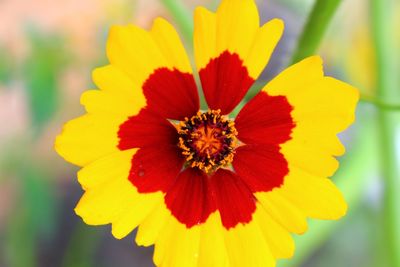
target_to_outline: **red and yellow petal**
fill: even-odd
[[[81,99],[81,103],[85,108],[88,113],[65,124],[62,132],[57,138],[55,144],[56,151],[68,161],[79,166],[84,166],[92,162],[118,150],[119,139],[118,134],[120,125],[126,121],[131,116],[137,115],[142,108],[147,104],[141,90],[135,89],[134,83],[125,75],[117,69],[112,66],[108,66],[96,70],[93,75],[95,81],[101,90],[89,90],[82,94]]]
[[[111,64],[125,73],[134,81],[137,86],[141,87],[151,74],[156,70],[160,68],[177,69],[185,73],[192,73],[189,61],[179,37],[174,29],[169,23],[162,19],[156,19],[150,32],[134,25],[120,26],[113,26],[110,30],[109,37],[107,43],[107,55]]]
[[[118,133],[117,134],[119,139],[118,148],[124,150],[133,148],[154,146],[173,145],[177,144],[178,140],[178,135],[174,126],[165,118],[154,112],[144,108],[135,116],[130,117],[120,124]]]
[[[196,9],[195,14],[194,46],[196,63],[200,76],[205,96],[210,108],[215,109],[221,109],[223,114],[229,113],[240,102],[247,91],[265,67],[273,51],[283,32],[283,25],[282,21],[275,19],[260,27],[258,11],[253,0],[226,0],[221,3],[216,13],[211,12],[201,7]]]
[[[113,66],[129,77],[134,84],[134,88],[140,88],[146,98],[148,107],[158,112],[165,117],[171,119],[181,120],[196,113],[199,108],[199,102],[196,85],[193,77],[191,67],[186,53],[177,33],[173,27],[163,19],[159,18],[155,20],[151,31],[146,31],[134,25],[122,26],[115,26],[111,28],[107,44],[107,54],[111,64]]]
[[[128,234],[135,228],[158,206],[162,204],[163,198],[162,193],[143,194],[139,194],[135,188],[131,184],[127,178],[129,173],[131,159],[136,152],[134,149],[114,153],[84,167],[78,174],[79,180],[85,190],[85,192],[75,209],[76,212],[87,224],[94,225],[112,224],[112,233],[117,238],[122,238]]]
[[[239,138],[246,143],[262,145],[278,145],[285,160],[286,170],[279,185],[255,194],[257,200],[270,218],[280,227],[282,236],[286,232],[303,233],[307,228],[306,217],[325,219],[338,219],[346,213],[347,206],[341,193],[327,177],[331,176],[336,171],[338,164],[335,157],[344,153],[344,148],[336,136],[353,122],[358,93],[353,87],[329,77],[325,77],[322,68],[322,61],[317,57],[311,57],[289,68],[273,80],[251,101],[245,106],[235,121],[239,134]],[[233,162],[233,166],[254,192],[255,187],[259,186],[263,176],[267,182],[274,182],[274,175],[270,173],[263,173],[256,163],[257,159],[252,159],[251,155],[243,156],[239,153],[238,163]],[[290,253],[282,253],[277,246],[274,252],[279,257],[289,257]],[[260,179],[252,179],[252,173],[258,170]],[[277,171],[276,167],[269,163],[272,170]],[[253,216],[254,221],[257,217],[257,210]],[[238,152],[243,148],[239,147]]]
[[[324,76],[322,64],[322,60],[316,56],[306,59],[292,66],[284,71],[270,82],[266,86],[263,90],[270,95],[279,96],[285,96],[290,104],[293,108],[291,115],[296,125],[291,134],[292,139],[281,149],[289,152],[298,146],[307,147],[316,151],[321,151],[327,154],[338,156],[344,154],[344,148],[337,137],[337,133],[346,129],[355,119],[355,110],[359,97],[359,93],[354,87],[332,78]],[[328,168],[327,173],[332,173],[332,168]],[[319,166],[323,168],[326,166]]]
[[[293,108],[291,114],[295,126],[292,130],[291,139],[281,145],[281,151],[288,163],[289,173],[285,178],[283,186],[276,191],[309,217],[325,219],[337,219],[345,214],[347,207],[343,197],[330,180],[326,178],[334,174],[339,165],[335,157],[344,153],[344,148],[338,139],[337,134],[347,128],[354,120],[356,104],[358,100],[358,90],[344,83],[329,77],[324,76],[321,59],[317,57],[310,57],[284,71],[268,84],[263,91],[273,96],[284,96]]]
[[[355,109],[359,96],[358,91],[349,85],[329,77],[324,76],[322,68],[322,60],[318,57],[311,57],[287,69],[270,82],[263,90],[271,95],[276,95],[285,96],[290,104],[293,108],[291,115],[296,126],[292,131],[290,140],[281,146],[281,151],[285,156],[289,163],[313,174],[325,177],[330,176],[335,172],[338,167],[338,161],[333,157],[344,153],[344,149],[337,137],[337,134],[345,129],[354,121],[355,115]]]

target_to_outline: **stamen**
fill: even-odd
[[[194,168],[196,167],[208,173],[210,173],[221,167],[225,166],[232,162],[237,141],[237,132],[234,126],[234,122],[221,115],[221,110],[208,110],[206,113],[199,112],[194,116],[190,118],[185,118],[185,121],[181,121],[177,127],[178,128],[179,140],[178,146],[182,149],[182,153],[186,158],[186,162],[187,166]]]

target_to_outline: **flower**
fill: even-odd
[[[215,14],[199,6],[195,12],[194,48],[196,64],[209,110],[201,111],[197,89],[190,63],[176,31],[165,19],[157,18],[151,30],[146,31],[133,25],[112,27],[108,38],[107,53],[110,64],[94,70],[93,79],[100,90],[89,90],[82,95],[81,101],[88,113],[67,123],[55,144],[58,153],[70,162],[83,167],[78,173],[78,179],[85,192],[74,211],[89,225],[112,224],[112,234],[117,238],[123,238],[138,226],[136,242],[144,247],[155,244],[154,263],[159,266],[275,266],[276,259],[292,257],[294,246],[290,233],[303,234],[307,228],[306,217],[325,219],[338,219],[346,213],[347,206],[341,194],[327,177],[331,176],[339,166],[335,157],[344,154],[344,148],[336,135],[353,123],[358,93],[353,87],[332,78],[324,76],[321,59],[315,56],[306,59],[285,70],[265,86],[260,93],[245,105],[234,120],[227,116],[239,103],[265,67],[282,34],[284,26],[281,20],[275,19],[260,27],[257,8],[253,0],[223,0]]]

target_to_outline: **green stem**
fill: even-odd
[[[371,104],[381,109],[393,111],[400,111],[400,103],[399,105],[395,104],[387,103],[378,99],[374,97],[363,95],[361,95],[360,101],[362,102]]]
[[[400,122],[400,118],[398,113],[389,112],[388,110],[380,109],[378,116],[380,124],[379,128],[380,132],[381,161],[382,171],[385,181],[384,202],[384,228],[386,232],[386,250],[390,266],[396,267],[400,267],[400,255],[399,251],[400,247],[400,211],[399,207],[400,203],[400,195],[398,191],[400,188],[400,157],[396,150],[396,130],[399,126]],[[393,35],[395,28],[392,23],[393,19],[393,1],[387,0],[370,0],[372,16],[372,26],[375,49],[377,68],[377,97],[383,101],[387,102],[394,99],[400,99],[400,94],[396,80],[397,73],[394,51],[395,51]]]
[[[314,54],[318,48],[329,24],[336,10],[341,2],[341,0],[317,0],[305,26],[302,34],[299,39],[299,42],[295,51],[292,58],[292,63],[295,63],[305,58]]]
[[[188,10],[184,5],[181,0],[161,0],[161,2],[165,7],[171,14],[177,24],[177,25],[181,31],[185,39],[185,41],[191,44],[192,40],[193,32],[193,22],[191,14]]]

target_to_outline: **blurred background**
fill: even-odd
[[[91,71],[96,67],[106,65],[105,44],[109,27],[114,24],[134,23],[148,29],[156,16],[163,16],[176,25],[191,54],[192,13],[196,5],[203,5],[214,11],[219,1],[181,0],[0,0],[0,267],[67,267],[152,266],[152,248],[135,247],[133,233],[120,242],[111,236],[109,226],[93,227],[85,226],[72,210],[83,193],[76,179],[77,168],[63,161],[54,151],[53,143],[64,122],[82,114],[84,110],[79,103],[80,94],[85,90],[94,87],[91,80]],[[399,267],[400,239],[400,135],[400,1],[362,0],[258,0],[262,22],[275,17],[284,18],[286,26],[284,36],[260,82],[252,90],[247,97],[251,97],[265,83],[298,58],[316,52],[324,58],[326,72],[359,88],[362,96],[357,113],[357,123],[340,136],[347,146],[347,155],[341,158],[341,168],[333,178],[344,194],[350,208],[347,216],[338,222],[310,221],[310,230],[305,236],[296,237],[296,253],[294,259],[280,261],[279,266],[335,267]]]

